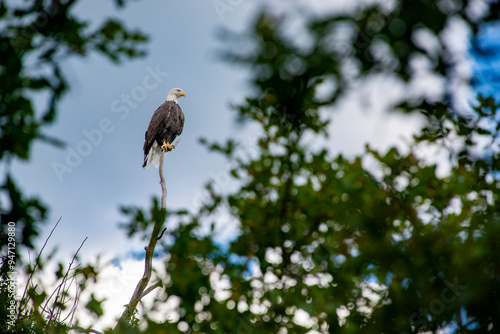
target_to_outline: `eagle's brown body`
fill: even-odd
[[[144,153],[144,162],[143,167],[149,166],[148,159],[154,161],[150,155],[158,154],[157,150],[165,143],[167,144],[172,144],[176,137],[182,133],[184,125],[184,114],[176,101],[171,101],[167,100],[154,112],[145,135],[145,142],[143,147]]]

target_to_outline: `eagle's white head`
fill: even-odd
[[[186,97],[186,93],[180,89],[178,88],[174,88],[170,90],[167,96],[166,101],[173,101],[177,103],[178,102],[178,98],[182,96]]]

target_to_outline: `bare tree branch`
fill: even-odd
[[[159,171],[161,190],[162,188],[161,207],[164,210],[166,210],[166,202],[167,190],[163,172],[164,158],[164,153],[162,150],[160,161]],[[157,237],[158,234],[152,234],[156,237]],[[155,226],[156,228],[156,223]]]
[[[165,152],[161,152],[159,171],[160,183],[162,191],[161,204],[162,214],[155,222],[148,246],[145,247],[146,254],[145,257],[145,270],[143,276],[139,281],[133,294],[121,317],[117,326],[122,322],[126,322],[130,323],[136,310],[137,306],[141,299],[156,288],[163,286],[161,280],[148,288],[147,287],[151,279],[153,254],[157,242],[162,236],[165,229],[160,233],[161,230],[166,218],[166,202],[167,190],[163,172],[164,160],[164,156]],[[177,141],[176,146],[179,141]]]

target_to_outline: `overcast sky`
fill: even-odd
[[[221,157],[210,153],[197,142],[200,137],[221,141],[228,137],[251,139],[255,134],[252,127],[237,125],[229,103],[240,101],[249,93],[248,72],[217,60],[216,53],[223,45],[215,33],[222,27],[239,32],[248,26],[259,5],[252,1],[156,1],[129,2],[125,9],[117,11],[110,1],[81,1],[74,11],[97,25],[109,16],[119,16],[128,27],[137,27],[150,36],[147,56],[118,66],[99,56],[70,60],[62,65],[72,88],[60,104],[57,122],[45,132],[66,142],[64,150],[40,143],[33,146],[32,157],[28,163],[14,162],[12,169],[15,177],[28,196],[38,195],[50,209],[50,218],[38,243],[43,242],[58,218],[63,217],[48,247],[60,246],[60,257],[69,258],[84,238],[89,237],[81,252],[84,259],[101,253],[108,258],[142,250],[143,242],[130,242],[117,224],[125,219],[119,212],[120,205],[133,205],[148,208],[152,197],[161,195],[157,168],[142,169],[144,133],[154,110],[164,101],[169,90],[178,86],[188,94],[179,100],[187,120],[178,147],[166,155],[165,170],[168,190],[167,207],[194,209],[203,196],[203,184],[211,179],[219,179],[225,187],[227,164]],[[376,77],[359,84],[355,92],[346,97],[332,115],[329,146],[333,152],[341,152],[349,156],[362,153],[366,141],[374,147],[383,149],[395,144],[403,146],[406,139],[423,124],[418,116],[405,116],[387,112],[388,106],[406,92],[389,77]],[[430,96],[443,90],[441,81],[423,70],[414,89]],[[218,227],[230,236],[238,228],[227,218]],[[459,46],[465,43],[465,33],[458,28],[455,38]],[[318,12],[324,11],[328,1],[312,1]],[[352,6],[352,1],[339,1],[336,8],[346,10]],[[125,304],[120,300],[117,305]]]

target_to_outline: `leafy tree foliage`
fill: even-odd
[[[179,300],[178,314],[157,324],[146,316],[148,332],[281,333],[329,332],[334,333],[416,333],[446,328],[457,333],[496,331],[500,328],[500,264],[498,260],[500,223],[498,156],[499,105],[492,96],[480,96],[468,113],[457,109],[450,84],[439,101],[409,95],[392,108],[395,112],[421,113],[428,122],[405,153],[394,147],[382,153],[368,146],[364,154],[350,160],[319,145],[310,145],[328,136],[327,127],[332,106],[349,90],[354,80],[361,81],[380,74],[393,75],[404,86],[415,80],[413,60],[424,59],[435,74],[450,82],[456,77],[456,58],[447,44],[443,32],[454,22],[465,24],[472,33],[471,46],[477,49],[476,37],[483,25],[498,19],[498,2],[488,4],[489,12],[481,17],[472,11],[473,1],[396,1],[393,6],[358,7],[354,13],[309,18],[306,28],[308,42],[303,45],[287,33],[287,19],[263,12],[256,19],[252,29],[247,35],[227,36],[230,46],[224,58],[252,69],[254,93],[235,109],[240,118],[261,126],[261,134],[255,143],[228,141],[223,144],[206,144],[210,149],[226,156],[232,167],[229,174],[240,186],[231,193],[220,191],[214,183],[206,184],[210,199],[196,213],[176,212],[183,222],[164,246],[167,252],[166,294]],[[240,233],[227,245],[215,242],[216,232],[202,233],[201,226],[215,222],[225,209],[239,225]],[[124,211],[131,220],[125,224],[130,235],[147,233],[158,207],[154,205],[150,213],[131,206]],[[430,162],[423,153],[428,146],[449,150],[447,175],[437,174],[437,162]],[[440,46],[432,51],[420,43],[416,35],[423,32],[436,39]],[[335,82],[327,100],[318,96],[319,85],[328,80]],[[248,145],[255,145],[257,153],[248,154]],[[369,161],[376,163],[377,168],[367,168]],[[347,38],[339,39],[341,30]]]

